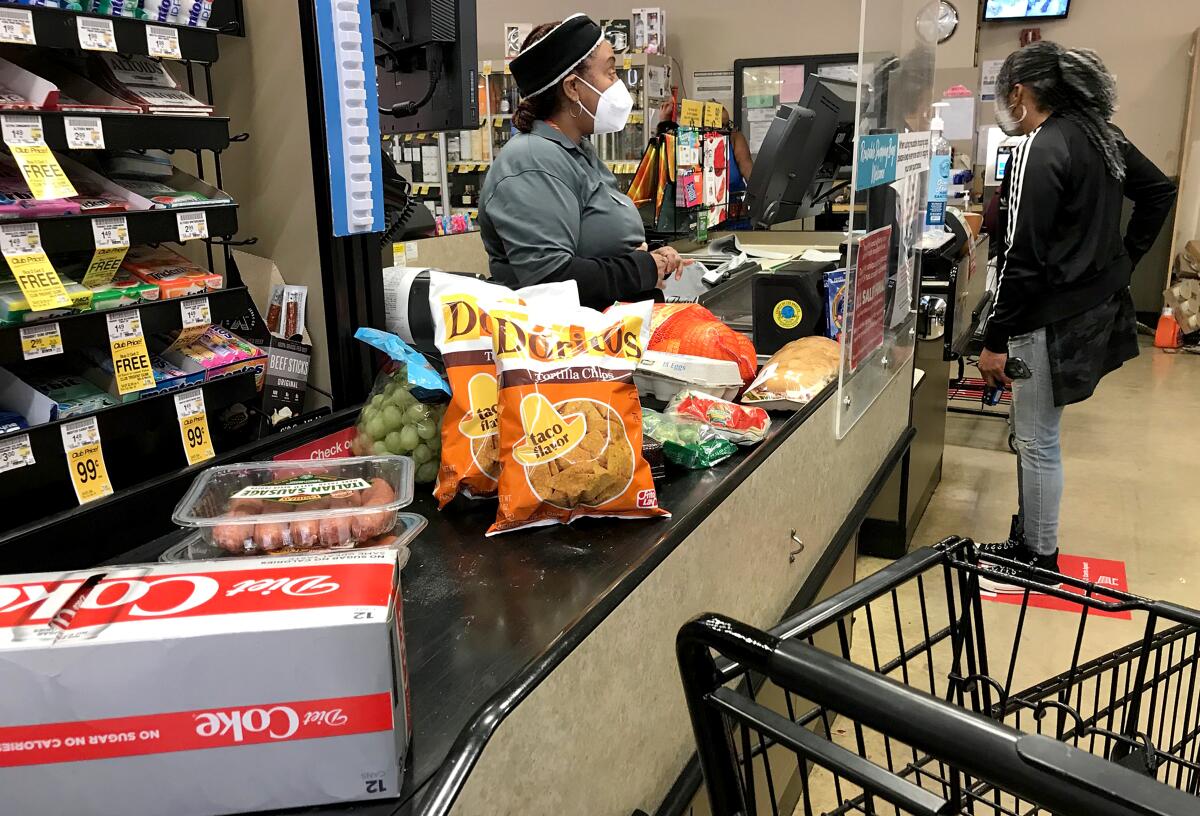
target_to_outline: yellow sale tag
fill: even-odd
[[[43,143],[32,144],[9,144],[9,148],[35,200],[49,200],[74,197],[77,193],[49,147]]]
[[[720,129],[723,125],[723,118],[724,108],[720,103],[716,102],[704,102],[703,117],[704,126],[708,128]]]
[[[28,303],[30,310],[34,312],[69,307],[71,302],[61,281],[45,252],[39,248],[33,252],[12,255],[5,253],[5,258],[12,273]]]
[[[59,324],[55,322],[20,328],[20,336],[23,358],[27,360],[62,354],[64,349]]]
[[[113,494],[113,488],[107,473],[96,418],[90,418],[66,423],[60,427],[72,483],[80,504],[84,504]]]
[[[623,58],[623,70],[627,71],[631,69],[633,63],[631,55],[626,54]]]
[[[215,458],[215,453],[209,431],[203,394],[202,390],[198,389],[192,391],[176,394],[174,398],[178,417],[185,454],[189,465],[193,465]]]
[[[108,332],[113,363],[113,369],[119,394],[123,395],[154,388],[156,384],[141,326],[140,314],[136,309],[107,315]]]
[[[406,246],[404,242],[394,242],[392,246],[393,250],[393,266],[406,266],[407,262],[406,251]]]
[[[481,71],[482,76],[489,76],[492,72],[492,62],[489,60],[482,62]]]
[[[689,127],[701,127],[703,123],[703,117],[704,107],[701,102],[687,99],[682,99],[679,118],[678,125]]]
[[[105,285],[111,282],[119,270],[127,252],[127,247],[97,248],[81,283],[86,287]]]

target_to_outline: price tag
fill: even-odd
[[[0,120],[0,131],[35,199],[44,200],[74,197],[77,193],[53,154],[45,143],[41,119],[37,116],[2,116]]]
[[[129,247],[127,220],[124,216],[94,219],[91,223],[96,250],[82,281],[83,285],[87,287],[103,285],[111,282],[120,268]]]
[[[71,149],[87,150],[88,149],[101,150],[105,149],[105,143],[102,120],[97,117],[64,117],[64,124],[67,146]]]
[[[149,389],[153,389],[156,385],[142,329],[139,310],[134,309],[107,315],[107,325],[113,364],[113,369],[119,394],[123,395]]]
[[[209,431],[203,393],[200,388],[191,391],[175,394],[174,399],[185,453],[189,465],[193,465],[215,458],[215,453]]]
[[[47,324],[20,328],[20,337],[23,356],[26,361],[56,355],[63,353],[63,344],[59,324],[56,322]]]
[[[708,128],[719,129],[723,126],[723,121],[724,107],[718,102],[704,102],[703,117],[704,126]]]
[[[44,134],[42,121],[39,115],[5,115],[0,117],[0,126],[2,130],[4,142],[9,145],[18,144],[35,144],[44,143]]]
[[[687,99],[683,99],[681,103],[678,122],[681,126],[692,127],[701,127],[703,123],[703,104],[698,101]]]
[[[207,296],[181,301],[181,331],[168,350],[175,350],[191,344],[208,330],[212,323],[210,305]]]
[[[209,237],[206,213],[202,211],[181,212],[177,213],[177,224],[180,243],[198,239],[205,239]]]
[[[176,59],[183,59],[180,47],[178,30],[174,28],[146,25],[147,53],[153,57]]]
[[[80,48],[86,50],[113,52],[117,51],[112,20],[80,16],[76,18],[79,43]]]
[[[114,494],[113,488],[106,469],[98,427],[94,416],[81,420],[65,423],[60,428],[72,483],[80,505]]]
[[[623,58],[623,62],[622,66],[623,70],[628,71],[632,68],[633,63],[631,55],[626,54]]]
[[[401,267],[407,265],[406,250],[406,244],[403,242],[394,242],[392,246],[393,252],[393,266]]]
[[[20,435],[0,437],[0,473],[18,469],[36,463],[33,455],[29,434],[21,434]]]
[[[32,12],[28,10],[4,9],[0,11],[0,42],[14,43],[28,45],[37,45],[33,26]]]
[[[487,60],[482,62],[481,69],[481,74],[484,76],[490,76],[492,72],[492,61]]]
[[[0,225],[0,249],[32,312],[70,307],[71,301],[56,272],[42,248],[39,229],[36,223]]]

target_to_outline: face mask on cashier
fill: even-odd
[[[995,102],[995,114],[998,127],[1008,136],[1013,137],[1024,135],[1020,124],[1027,114],[1023,104],[1021,108],[1022,114],[1018,119],[1004,101],[997,95]]]
[[[593,117],[595,123],[594,134],[606,134],[619,132],[625,128],[633,107],[633,100],[625,83],[618,79],[602,93],[581,77],[575,77],[581,82],[600,95],[597,109],[594,114],[581,104],[582,109]]]

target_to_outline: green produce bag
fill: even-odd
[[[665,459],[688,469],[702,469],[709,468],[726,460],[737,450],[737,446],[719,435],[714,428],[704,423],[663,414],[652,409],[642,408],[643,432],[662,444]]]

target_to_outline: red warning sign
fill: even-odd
[[[1059,554],[1059,570],[1062,574],[1098,585],[1104,589],[1122,592],[1128,592],[1125,562],[1090,557]],[[1053,596],[1034,593],[1030,595],[1029,607],[1072,612],[1078,615],[1081,611],[1081,606],[1070,601]],[[994,594],[983,591],[980,596],[985,600],[1018,605],[1023,602],[1024,594]],[[1093,609],[1088,614],[1125,620],[1132,619],[1131,611],[1111,612]],[[1065,584],[1062,589],[1073,594],[1084,595],[1084,590]]]

